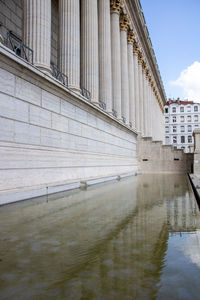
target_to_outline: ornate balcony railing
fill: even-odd
[[[102,109],[106,111],[106,103],[101,100],[99,100],[99,105]]]
[[[125,125],[126,121],[126,119],[123,115],[122,117],[122,121]]]
[[[117,111],[113,109],[112,108],[112,113],[115,118],[117,118]]]
[[[7,33],[6,46],[11,49],[11,50],[15,52],[15,54],[26,60],[32,64],[33,64],[33,50],[24,44],[21,39],[16,36],[12,31],[8,31]]]
[[[129,127],[132,128],[133,126],[132,127],[132,122],[129,122]]]
[[[81,92],[84,97],[87,98],[88,101],[91,101],[91,93],[86,89],[82,87],[81,88]]]
[[[66,86],[68,86],[68,79],[67,75],[66,75],[59,70],[54,64],[51,64],[51,68],[53,77],[54,77],[58,80],[63,84]]]

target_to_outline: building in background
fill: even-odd
[[[195,103],[192,101],[185,101],[187,100],[181,101],[179,98],[176,100],[169,99],[165,106],[165,114],[164,112],[165,120],[165,145],[173,145],[175,149],[183,149],[185,153],[189,153],[193,152],[194,148],[193,132],[195,128],[200,128],[200,103]]]

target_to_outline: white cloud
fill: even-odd
[[[192,100],[195,102],[200,102],[200,62],[196,61],[190,66],[181,72],[180,75],[177,80],[170,82],[171,85],[177,86],[183,89],[184,98],[187,98],[188,100]]]

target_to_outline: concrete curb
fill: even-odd
[[[198,204],[200,207],[200,179],[196,176],[193,174],[188,174],[189,179],[194,193]]]

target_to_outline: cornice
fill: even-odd
[[[160,97],[162,100],[163,106],[166,102],[166,97],[164,88],[160,73],[152,46],[149,35],[148,29],[147,29],[141,5],[139,0],[124,0],[124,6],[126,10],[129,14],[130,21],[132,24],[135,32],[139,41],[139,43],[142,48],[144,52],[150,68],[154,79],[158,89]]]

